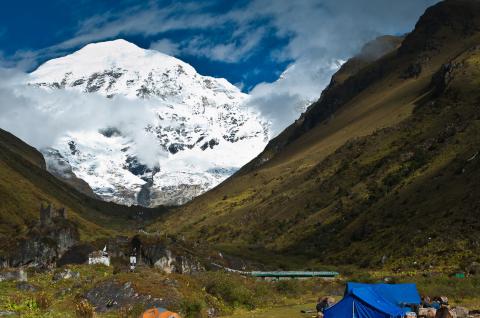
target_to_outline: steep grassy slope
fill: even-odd
[[[66,207],[70,218],[79,226],[80,234],[84,240],[92,240],[96,238],[130,230],[138,223],[135,219],[139,212],[143,212],[143,216],[150,216],[157,215],[162,212],[162,208],[154,209],[146,209],[134,207],[126,207],[100,201],[79,192],[54,177],[45,170],[45,163],[41,154],[36,150],[9,133],[0,129],[0,235],[1,247],[21,236],[34,224],[39,220],[39,208],[41,203],[51,202],[58,207]]]
[[[291,126],[269,143],[265,151],[230,179],[189,204],[174,211],[158,226],[188,239],[212,244],[221,249],[245,255],[260,251],[316,260],[332,264],[380,265],[382,261],[392,266],[420,266],[458,265],[476,260],[480,251],[479,234],[480,194],[480,116],[480,50],[480,2],[463,0],[442,2],[428,9],[399,48],[373,61],[359,57],[346,63],[317,101]]]

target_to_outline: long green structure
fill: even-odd
[[[260,271],[253,271],[248,273],[252,276],[262,278],[305,278],[314,277],[329,278],[333,278],[339,275],[339,272],[329,271],[270,271],[266,272]]]
[[[251,276],[261,278],[278,278],[276,279],[285,278],[311,278],[315,277],[324,278],[333,278],[337,277],[340,273],[333,271],[245,271],[237,270],[225,267],[221,265],[215,263],[211,263],[211,264],[228,272],[235,273],[246,276]]]

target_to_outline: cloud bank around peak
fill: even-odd
[[[110,10],[82,18],[77,24],[71,36],[51,46],[36,50],[20,50],[8,57],[0,58],[0,64],[9,66],[16,63],[23,68],[30,67],[40,60],[65,54],[88,43],[130,36],[140,37],[149,44],[145,46],[180,58],[209,60],[207,64],[222,63],[220,68],[231,68],[243,74],[243,81],[236,79],[231,81],[253,95],[248,106],[257,109],[272,122],[275,135],[296,119],[308,103],[317,99],[339,65],[338,61],[342,61],[357,53],[365,42],[383,34],[402,34],[411,30],[423,11],[439,0],[410,0],[396,1],[374,0],[306,0],[288,1],[251,0],[235,2],[227,2],[219,0],[203,1],[188,0],[172,2],[158,0],[140,3],[116,10]],[[254,85],[245,85],[266,71],[258,67],[260,61],[266,61],[273,65],[283,65],[280,69],[273,68],[268,70],[280,74],[289,66],[282,79],[272,82],[253,80]],[[205,66],[204,75],[212,75]]]
[[[257,16],[268,16],[272,28],[278,37],[288,37],[288,43],[282,49],[272,52],[272,58],[282,61],[290,61],[290,65],[280,79],[272,83],[260,83],[251,90],[250,106],[256,108],[272,121],[274,135],[279,133],[296,119],[309,103],[317,100],[333,74],[345,60],[359,52],[362,46],[368,41],[385,34],[403,34],[413,29],[415,23],[426,8],[438,1],[423,0],[389,1],[378,0],[360,1],[353,0],[291,1],[280,1],[272,3],[261,0],[250,2],[249,12],[255,12]]]
[[[120,128],[123,137],[134,142],[140,161],[152,166],[157,166],[159,158],[166,156],[166,152],[162,152],[160,147],[151,147],[156,142],[154,136],[140,129],[154,117],[148,100],[139,102],[116,96],[112,100],[98,94],[87,94],[71,90],[59,90],[51,91],[34,86],[28,85],[28,75],[16,70],[0,68],[0,77],[4,79],[0,83],[0,128],[8,131],[38,149],[52,146],[67,133],[73,133],[95,131],[111,127]]]

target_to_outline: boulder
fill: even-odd
[[[65,252],[62,256],[57,262],[57,266],[62,266],[70,264],[84,264],[88,262],[88,255],[96,249],[90,244],[79,244],[81,245],[76,245],[71,248]]]
[[[65,270],[58,271],[54,274],[52,279],[56,282],[62,280],[73,279],[77,279],[80,277],[80,273],[73,271],[69,269],[63,269]]]
[[[16,283],[16,288],[21,291],[26,292],[34,292],[38,290],[38,288],[24,281],[23,281]]]
[[[27,280],[27,274],[24,270],[20,268],[21,269],[8,269],[0,272],[0,281],[15,281],[26,282]]]
[[[419,317],[435,318],[436,310],[432,308],[419,308]]]
[[[103,313],[104,312],[115,310],[133,305],[143,305],[144,309],[155,307],[168,307],[168,304],[162,299],[153,298],[149,295],[141,295],[137,293],[130,282],[122,284],[115,281],[104,281],[88,291],[85,296],[89,303],[95,307],[95,311]]]
[[[478,262],[472,262],[468,267],[467,265],[466,271],[471,275],[480,275],[480,263]]]
[[[0,317],[15,316],[16,316],[16,313],[12,311],[4,310],[0,310]]]
[[[456,307],[451,311],[454,311],[456,315],[457,318],[468,318],[469,316],[469,310],[467,308],[463,307]]]

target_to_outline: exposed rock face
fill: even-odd
[[[64,209],[56,210],[50,205],[45,208],[41,206],[41,218],[39,223],[29,231],[25,239],[18,241],[6,264],[13,267],[26,266],[43,268],[54,266],[57,260],[70,248],[79,242],[79,234],[75,225],[64,217],[67,215]]]
[[[193,67],[173,57],[155,51],[145,50],[123,40],[91,44],[68,56],[48,61],[31,74],[31,84],[51,90],[62,89],[77,92],[99,94],[116,101],[130,102],[133,112],[140,112],[143,108],[148,110],[134,128],[116,127],[111,125],[94,130],[67,133],[50,148],[42,150],[51,172],[67,180],[74,180],[73,175],[86,181],[97,195],[105,200],[129,205],[140,204],[145,206],[182,204],[220,183],[260,152],[264,147],[269,137],[269,124],[254,111],[242,105],[249,97],[224,79],[199,75]],[[137,149],[146,145],[139,145],[132,136],[144,135],[149,148],[156,153],[154,163],[144,160]]]
[[[174,247],[173,244],[171,247],[161,240],[153,239],[155,240],[146,242],[137,236],[132,241],[132,245],[135,250],[139,251],[140,261],[147,265],[155,267],[162,270],[167,273],[174,273],[189,274],[204,270],[204,268],[196,257],[185,251]]]
[[[203,269],[197,260],[192,257],[187,256],[183,255],[175,255],[171,250],[167,249],[150,248],[146,248],[142,250],[145,259],[150,262],[149,263],[153,262],[153,266],[162,270],[167,273],[175,273],[188,274],[199,271]]]
[[[91,244],[80,244],[72,247],[65,252],[57,262],[57,266],[63,266],[69,264],[84,264],[88,262],[88,255],[96,249]]]

